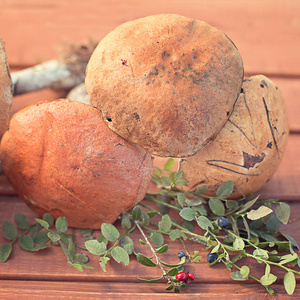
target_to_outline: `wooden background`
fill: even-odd
[[[282,229],[300,242],[299,226],[300,222],[300,90],[300,0],[125,0],[121,1],[113,0],[0,0],[0,35],[5,41],[11,72],[19,70],[56,57],[58,48],[65,44],[85,41],[90,39],[101,40],[104,36],[121,23],[141,17],[161,13],[175,13],[205,21],[225,32],[234,41],[243,57],[246,77],[256,74],[265,74],[278,85],[285,99],[291,132],[285,156],[276,174],[260,192],[263,198],[274,198],[286,201],[293,206],[290,223]],[[0,299],[33,298],[45,299],[94,298],[114,299],[119,298],[168,299],[176,296],[172,293],[164,291],[165,285],[161,283],[153,284],[142,283],[137,280],[138,276],[153,278],[160,276],[160,270],[143,267],[133,259],[128,268],[112,262],[108,267],[108,273],[103,273],[95,260],[91,262],[96,270],[85,270],[81,273],[67,265],[65,255],[56,248],[32,254],[21,250],[15,245],[12,257],[5,263],[0,265]],[[231,280],[228,272],[221,264],[211,269],[204,260],[197,264],[191,265],[190,270],[196,274],[196,280],[176,298],[217,299],[255,299],[274,298],[267,295],[264,288],[251,281],[240,284]],[[13,190],[2,174],[0,178],[0,223],[6,220],[12,222],[14,212],[23,212],[32,217],[37,217],[15,194]],[[13,113],[31,103],[65,97],[65,91],[45,90],[15,97],[13,105]],[[275,298],[282,299],[287,298],[282,283],[284,273],[280,272],[278,283],[271,286],[277,291]],[[166,255],[166,260],[172,261],[176,259],[177,249],[181,250],[180,245],[176,244],[173,251]],[[190,244],[190,249],[200,250],[206,256],[200,245]],[[259,276],[263,270],[255,265],[253,272]],[[300,286],[293,297],[297,300],[300,296]],[[1,236],[0,245],[5,242]]]

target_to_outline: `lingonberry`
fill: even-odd
[[[230,223],[228,219],[225,217],[220,217],[218,220],[218,226],[222,228],[226,228]]]
[[[188,277],[187,278],[187,274],[183,271],[182,271],[178,273],[177,273],[175,277],[178,281],[186,281]]]
[[[181,259],[181,258],[186,256],[185,252],[181,251],[178,253],[178,258]]]
[[[190,280],[194,280],[195,279],[195,275],[192,273],[188,273],[187,276]]]
[[[210,263],[212,263],[216,261],[218,257],[217,253],[209,253],[207,256],[207,261]]]

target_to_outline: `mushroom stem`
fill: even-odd
[[[79,45],[73,45],[65,46],[59,58],[54,60],[47,61],[29,68],[20,71],[14,72],[11,74],[13,85],[13,95],[15,96],[47,88],[58,90],[70,90],[84,81],[85,77],[85,70],[91,55],[95,48],[97,43],[93,41],[88,41],[87,43],[83,43]]]

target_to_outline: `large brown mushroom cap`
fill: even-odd
[[[214,141],[206,148],[194,156],[180,160],[179,169],[183,171],[183,176],[188,182],[184,189],[189,190],[193,190],[203,185],[208,185],[213,191],[223,182],[232,180],[236,188],[232,197],[239,197],[241,194],[248,195],[257,191],[272,177],[278,167],[285,150],[289,131],[283,98],[277,86],[269,79],[262,75],[257,75],[250,78],[243,83],[242,92],[238,99],[233,112],[229,120]]]
[[[155,155],[164,156],[183,157],[193,155],[208,144],[214,138],[224,125],[231,113],[242,84],[243,74],[243,64],[237,48],[225,34],[204,22],[177,15],[167,14],[147,17],[128,22],[118,27],[110,33],[101,41],[90,59],[87,70],[86,85],[91,104],[100,110],[103,118],[111,129],[125,139],[139,145]]]
[[[128,210],[142,200],[149,186],[152,173],[152,158],[145,150],[126,141],[111,131],[103,121],[98,110],[89,105],[69,100],[61,100],[32,105],[15,114],[11,120],[10,129],[4,134],[1,144],[0,153],[4,171],[19,195],[31,207],[41,214],[47,212],[51,213],[54,217],[65,216],[72,227],[85,228],[100,228],[102,222],[114,222],[121,212]]]
[[[11,116],[12,95],[12,84],[5,50],[3,41],[0,36],[0,140],[5,131],[7,130]]]

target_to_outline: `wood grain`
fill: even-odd
[[[85,2],[68,0],[60,1],[46,0],[42,2],[35,0],[29,0],[25,2],[21,0],[1,1],[0,8],[0,25],[2,38],[6,41],[9,61],[11,65],[30,65],[51,58],[55,55],[55,49],[63,43],[77,42],[91,38],[100,40],[117,26],[124,22],[149,15],[163,13],[175,13],[205,21],[225,32],[234,42],[240,51],[243,58],[246,72],[255,73],[261,72],[299,76],[300,58],[298,54],[300,43],[299,35],[300,33],[299,24],[300,4],[298,0],[242,0],[196,0],[153,0],[148,2],[136,0],[123,1],[113,0],[92,0]]]
[[[2,0],[0,4],[0,34],[6,43],[7,54],[12,72],[58,56],[58,49],[68,43],[79,43],[88,39],[100,40],[117,26],[124,22],[156,13],[175,13],[205,21],[225,32],[234,41],[243,57],[246,77],[257,74],[264,74],[276,83],[284,96],[291,133],[285,155],[279,168],[273,177],[259,193],[262,199],[274,198],[286,201],[292,206],[290,222],[279,229],[294,237],[300,244],[300,162],[299,158],[300,140],[300,58],[299,54],[300,44],[300,0],[209,0],[155,0],[149,1],[129,0],[125,1],[111,0],[91,0],[87,1],[71,0]],[[141,265],[132,256],[130,265],[126,267],[113,261],[108,264],[106,273],[101,271],[96,257],[92,257],[89,263],[96,269],[80,272],[67,265],[67,260],[60,248],[55,247],[34,253],[26,252],[15,243],[12,255],[6,263],[0,265],[0,299],[120,299],[169,299],[174,297],[174,293],[165,291],[165,283],[148,284],[138,281],[137,277],[152,279],[161,275],[159,268],[147,268]],[[282,283],[285,272],[275,269],[279,282],[271,286],[276,292],[275,296],[269,296],[263,287],[251,280],[240,284],[231,280],[229,271],[221,263],[211,268],[207,264],[205,258],[208,251],[200,244],[188,240],[187,245],[188,251],[199,250],[203,258],[199,264],[189,264],[189,270],[196,275],[196,280],[175,298],[182,299],[192,298],[201,299],[295,299],[300,299],[299,286],[293,296],[287,296]],[[15,194],[14,190],[2,174],[0,178],[0,223],[6,220],[13,223],[13,217],[16,212],[21,212],[33,219],[39,216],[26,206]],[[33,103],[65,97],[66,91],[44,90],[13,98],[13,113]],[[172,242],[172,247],[163,257],[166,262],[177,262],[177,252],[183,248],[180,242]],[[247,261],[253,275],[260,277],[264,272],[264,266],[252,261]],[[141,237],[137,231],[133,236],[136,243],[136,251],[150,256],[147,246],[139,245],[138,241]],[[77,243],[83,243],[78,230],[76,230]],[[0,245],[7,242],[0,233]],[[300,280],[297,275],[298,286]]]

